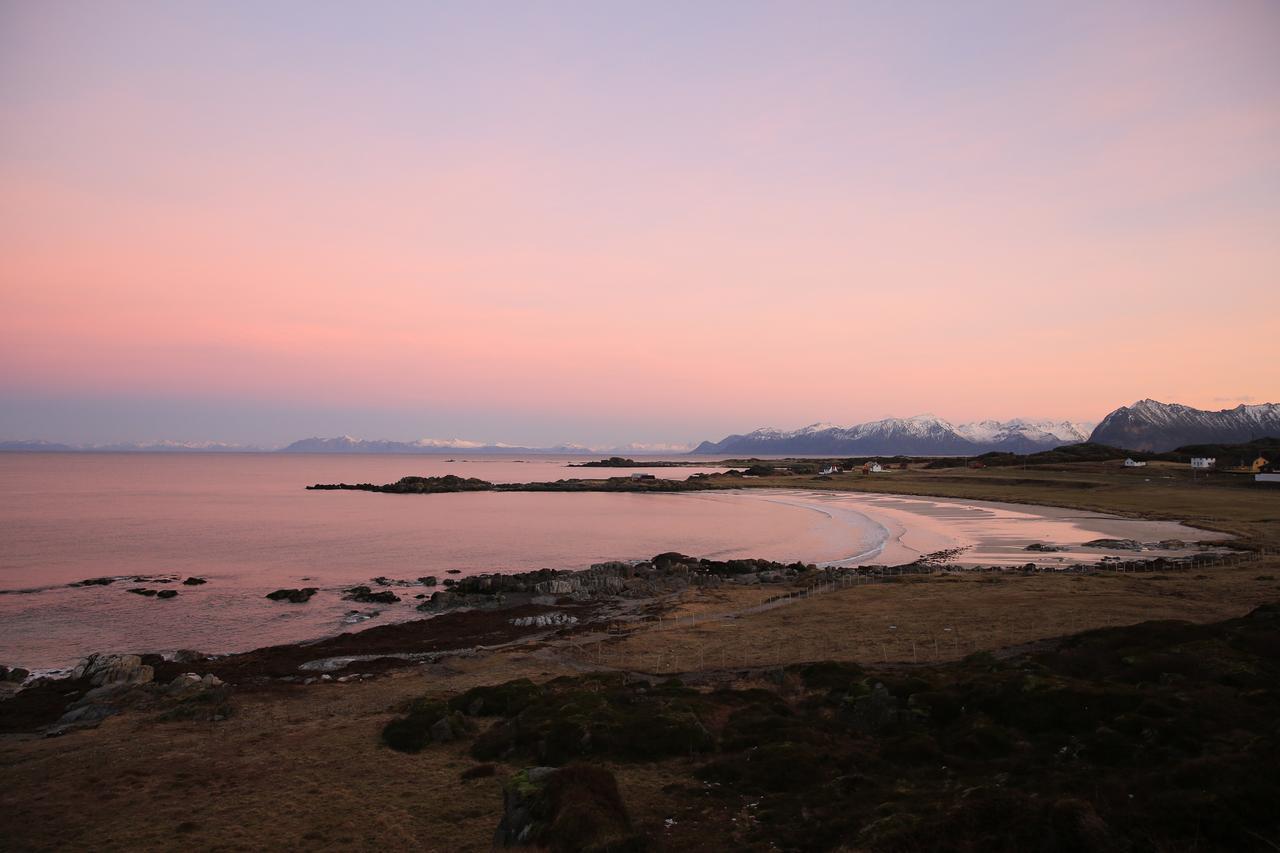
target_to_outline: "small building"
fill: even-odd
[[[1133,468],[1146,467],[1147,462],[1143,461],[1137,461],[1131,458],[1126,458],[1123,463],[1125,467]]]
[[[1254,473],[1258,473],[1271,464],[1268,459],[1262,456],[1259,456],[1251,463],[1250,468]]]
[[[1191,460],[1191,468],[1201,470],[1210,470],[1216,466],[1216,457],[1193,457]]]
[[[819,475],[832,475],[842,473],[842,468],[835,466],[826,466],[820,470]]]
[[[645,473],[630,473],[630,479],[634,481],[649,480],[656,480],[656,475]]]
[[[878,462],[871,461],[864,464],[862,470],[864,474],[873,473],[881,473],[885,471],[882,465]]]

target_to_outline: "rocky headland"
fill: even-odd
[[[544,482],[512,483],[495,483],[475,478],[464,478],[453,475],[423,477],[419,476],[407,476],[395,482],[379,485],[370,483],[350,484],[316,484],[307,486],[307,490],[348,490],[400,494],[430,494],[485,491],[500,492],[678,492],[733,488],[740,484],[742,475],[737,470],[710,474],[695,474],[684,480],[675,480],[641,476],[611,477],[604,479],[566,479]]]

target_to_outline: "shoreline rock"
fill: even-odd
[[[275,601],[287,601],[291,603],[306,603],[315,594],[319,591],[318,588],[310,587],[305,588],[285,588],[277,590],[267,594],[265,598]]]
[[[400,597],[389,590],[374,592],[369,586],[359,585],[346,590],[344,599],[364,603],[376,603],[389,604],[401,601]]]

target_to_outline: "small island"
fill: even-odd
[[[476,478],[464,478],[453,475],[435,476],[406,476],[395,482],[381,485],[369,483],[351,484],[318,484],[307,486],[307,490],[348,490],[400,494],[430,494],[486,491],[505,492],[681,492],[733,488],[742,476],[735,471],[713,474],[696,474],[684,480],[661,479],[648,475],[635,475],[602,479],[566,479],[548,482],[496,483]]]
[[[673,461],[669,460],[639,461],[626,457],[613,456],[603,459],[577,463],[569,463],[567,467],[602,468],[655,468],[678,467],[698,467],[719,466],[724,463],[708,463],[697,461]]]

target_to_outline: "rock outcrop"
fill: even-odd
[[[345,599],[364,603],[396,603],[402,599],[390,590],[373,592],[370,587],[361,585],[346,590]]]
[[[493,840],[494,847],[530,846],[556,851],[587,850],[636,850],[645,848],[644,839],[634,833],[614,775],[606,769],[591,765],[573,765],[565,768],[533,767],[514,774],[503,788],[503,814]]]
[[[70,677],[74,680],[85,678],[94,687],[122,684],[144,684],[152,681],[154,676],[153,666],[143,664],[140,656],[136,655],[99,654],[95,653],[81,660],[73,670]]]
[[[265,597],[272,600],[281,601],[287,601],[293,603],[306,603],[312,596],[318,592],[318,588],[309,587],[307,588],[284,588],[268,593]]]
[[[578,623],[578,618],[559,612],[520,617],[510,620],[511,624],[517,627],[557,627],[570,625]]]

